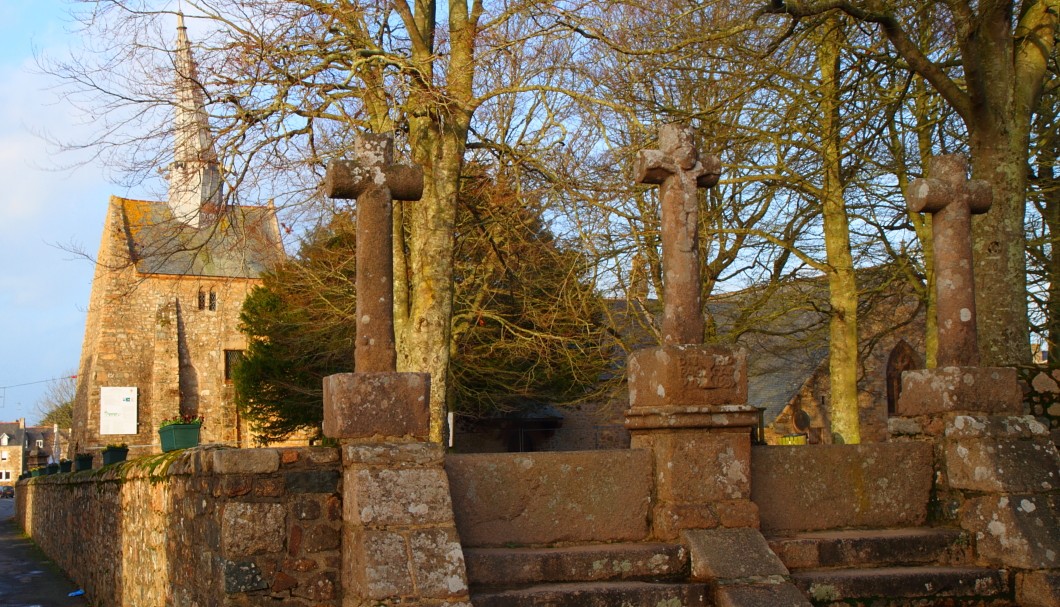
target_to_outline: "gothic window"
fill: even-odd
[[[204,290],[200,288],[198,292],[197,306],[199,310],[204,310],[206,306],[206,295]]]
[[[215,291],[212,288],[209,293],[209,310],[214,312],[217,308],[217,296]]]
[[[44,446],[44,440],[42,439],[38,439],[36,442],[36,447],[39,448],[43,448]]]
[[[242,361],[244,352],[243,350],[224,350],[224,380],[228,382],[232,381],[232,373],[235,367]]]
[[[924,368],[918,353],[905,340],[900,340],[891,353],[888,360],[886,374],[887,410],[889,416],[896,414],[896,405],[901,392],[901,374],[906,371]]]

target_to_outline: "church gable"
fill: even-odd
[[[275,265],[284,256],[273,209],[265,207],[234,207],[220,214],[212,221],[191,225],[176,219],[168,203],[126,199],[119,199],[129,255],[140,274],[151,274],[198,277],[237,278],[257,278],[267,268]]]

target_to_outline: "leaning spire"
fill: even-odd
[[[215,216],[221,206],[222,183],[219,164],[214,147],[204,100],[203,89],[198,79],[197,67],[193,58],[183,14],[177,13],[177,38],[174,63],[176,71],[174,131],[174,159],[169,172],[169,204],[176,218],[198,228],[202,215]]]

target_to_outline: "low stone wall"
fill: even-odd
[[[1051,432],[1053,442],[1060,446],[1060,368],[1051,368],[1044,366],[1026,366],[1017,369],[1024,394],[1024,402],[1028,413],[1034,416],[1047,425]]]
[[[17,517],[24,530],[86,593],[93,604],[108,606],[202,605],[252,605],[319,606],[340,604],[341,475],[338,449],[312,448],[233,450],[202,448],[137,459],[120,465],[80,473],[46,476],[20,482],[17,491]]]
[[[933,465],[932,444],[925,442],[854,445],[765,446],[752,448],[752,466],[751,499],[758,505],[762,531],[775,533],[859,527],[917,526],[926,523],[932,487]]]
[[[445,466],[449,479],[457,528],[464,546],[497,546],[510,544],[541,545],[563,542],[615,542],[644,540],[649,534],[648,515],[653,478],[651,455],[646,449],[555,453],[494,454],[449,454]]]

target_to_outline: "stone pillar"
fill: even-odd
[[[1022,416],[1023,403],[1014,368],[949,367],[941,369],[910,371],[903,373],[903,391],[896,408],[901,416],[890,421],[892,440],[925,440],[934,443],[935,461],[934,510],[941,522],[960,526],[970,534],[977,564],[1005,568],[1016,572],[1017,603],[1030,607],[1047,607],[1060,600],[1060,499],[1060,457],[1045,425],[1030,416]]]
[[[394,163],[392,139],[386,135],[359,136],[354,160],[333,162],[329,166],[324,189],[334,198],[357,198],[357,339],[354,373],[337,374],[324,378],[324,434],[341,442],[343,473],[342,587],[344,607],[413,606],[470,606],[463,554],[456,529],[442,446],[428,443],[430,378],[426,373],[396,373],[393,322],[391,228],[392,199],[415,200],[422,194],[423,170]]]
[[[692,128],[682,125],[665,125],[659,129],[659,149],[640,151],[636,165],[636,179],[639,183],[659,185],[664,279],[663,346],[635,351],[630,357],[627,370],[630,400],[625,423],[631,434],[631,446],[652,451],[655,475],[651,534],[660,539],[675,540],[682,530],[758,526],[757,508],[750,500],[750,459],[751,429],[757,427],[758,410],[747,405],[747,367],[745,350],[703,345],[703,317],[698,252],[697,190],[715,185],[720,178],[720,159],[716,156],[701,156],[695,146]]]
[[[688,345],[667,345],[637,351],[631,356],[628,367],[630,408],[626,413],[626,425],[631,434],[631,448],[651,450],[654,460],[655,482],[652,512],[652,536],[668,541],[677,538],[682,530],[724,527],[758,527],[758,509],[750,499],[750,458],[752,429],[757,427],[758,411],[747,404],[747,368],[745,350],[719,346]]]
[[[463,554],[456,530],[442,447],[427,442],[429,427],[429,375],[416,373],[349,373],[330,376],[324,379],[325,435],[340,439],[343,473],[342,587],[344,607],[403,605],[470,607]]]

